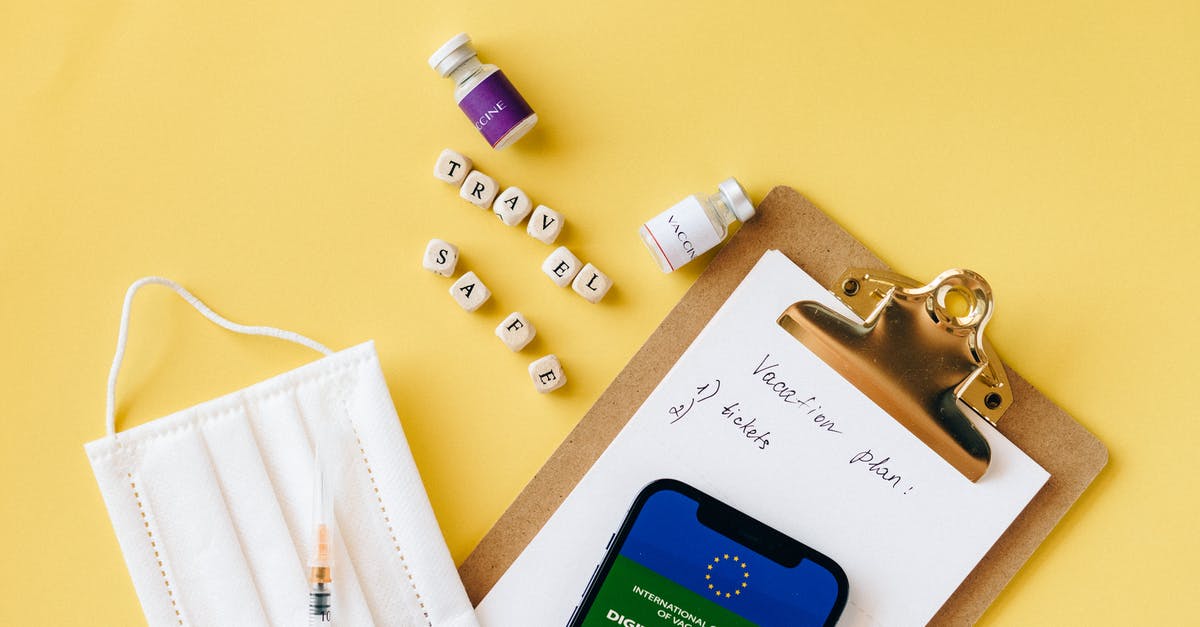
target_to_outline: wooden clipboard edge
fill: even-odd
[[[536,534],[766,250],[779,249],[823,285],[830,285],[847,267],[887,268],[886,264],[798,192],[786,186],[776,186],[758,206],[759,216],[742,227],[674,308],[458,569],[473,604],[478,604]],[[1017,400],[1000,424],[1000,430],[1052,474],[1050,480],[974,569],[931,621],[933,625],[974,623],[1108,462],[1107,447],[1011,369],[1006,369]]]

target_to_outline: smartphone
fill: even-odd
[[[680,481],[665,479],[653,482],[639,494],[596,571],[569,625],[573,627],[656,627],[669,625],[714,627],[835,625],[845,606],[849,587],[844,571],[833,560],[798,541]]]

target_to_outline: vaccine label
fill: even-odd
[[[644,224],[643,227],[668,263],[672,271],[678,268],[717,245],[721,240],[720,234],[714,227],[699,201],[694,197],[688,197]]]
[[[501,71],[496,71],[482,81],[459,102],[459,106],[493,148],[511,130],[534,113],[532,109]]]

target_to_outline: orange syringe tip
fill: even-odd
[[[323,584],[332,582],[331,569],[327,566],[314,566],[309,568],[309,582],[314,584],[321,583]]]
[[[320,523],[317,527],[315,552],[309,563],[309,582],[314,583],[329,583],[331,579],[330,556],[330,535],[328,527]]]

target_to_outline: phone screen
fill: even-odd
[[[709,627],[833,625],[846,601],[847,587],[844,572],[829,558],[680,482],[662,481],[650,485],[639,497],[590,588],[574,622],[588,627],[655,627],[669,625]]]

